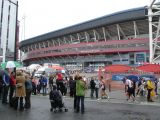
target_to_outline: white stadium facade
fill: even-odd
[[[149,30],[148,9],[147,7],[141,7],[139,8],[131,9],[123,11],[118,12],[98,18],[78,24],[71,26],[58,30],[37,36],[20,42],[20,49],[22,53],[22,61],[27,65],[34,63],[40,63],[38,64],[49,63],[57,63],[68,68],[72,68],[81,69],[88,67],[98,68],[99,66],[103,66],[111,64],[117,64],[136,65],[140,63],[149,62],[150,58],[149,54],[150,54]],[[157,17],[152,17],[154,23],[158,21]],[[153,27],[152,32],[153,30],[153,34],[157,29]],[[160,52],[157,49],[156,52]]]

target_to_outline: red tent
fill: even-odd
[[[135,67],[139,70],[143,70],[141,71],[149,72],[160,73],[160,65],[154,64],[146,64],[146,65]]]
[[[123,72],[127,72],[132,69],[132,67],[125,65],[110,65],[105,67],[105,71],[108,72],[116,73],[119,72],[117,73]]]

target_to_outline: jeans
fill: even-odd
[[[81,113],[84,113],[84,96],[77,96],[77,102],[75,103],[77,103],[76,107],[76,111],[79,112],[80,108],[80,101],[81,103]]]
[[[9,86],[3,86],[2,99],[2,103],[7,103],[7,98],[8,94]]]
[[[26,93],[25,102],[25,108],[30,108],[31,106],[31,102],[30,98],[31,96],[32,90],[28,89],[26,89]]]
[[[95,96],[93,96],[95,89],[91,89],[91,92],[90,97],[93,98]]]
[[[77,107],[76,108],[77,104],[77,97],[78,96],[74,95],[74,103],[73,106],[75,111]]]
[[[46,95],[47,91],[47,86],[46,85],[42,85],[43,95]]]
[[[57,90],[60,90],[63,96],[64,91],[64,87],[63,80],[56,80],[57,88]]]
[[[18,98],[20,97],[16,97],[16,100],[14,108],[17,110],[19,101],[20,98],[20,110],[23,110],[24,109],[23,102],[23,97]]]
[[[97,99],[98,99],[99,89],[100,88],[95,88],[95,94]]]
[[[9,102],[11,106],[11,101],[13,97],[14,91],[15,93],[15,87],[16,89],[15,85],[10,85],[9,98]]]
[[[151,101],[151,93],[152,89],[148,89],[147,101]]]
[[[1,101],[2,97],[3,86],[0,86],[0,99]]]

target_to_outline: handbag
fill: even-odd
[[[23,86],[22,83],[17,83],[16,86],[18,88],[22,87]]]

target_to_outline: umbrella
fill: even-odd
[[[8,68],[22,67],[22,64],[16,61],[7,61],[9,62],[5,62],[1,64],[1,66],[3,69]]]
[[[129,75],[126,77],[132,81],[136,82],[139,81],[139,77],[135,75]]]
[[[41,65],[37,64],[32,64],[28,66],[27,69],[32,70],[36,69],[36,70],[41,67],[43,67]]]
[[[135,75],[129,75],[125,76],[122,80],[124,84],[126,81],[126,79],[128,79],[135,82],[139,81],[139,77]]]
[[[153,75],[141,75],[140,78],[144,78],[145,81],[146,79],[146,81],[150,79],[150,80],[155,81],[156,79],[157,78]]]

